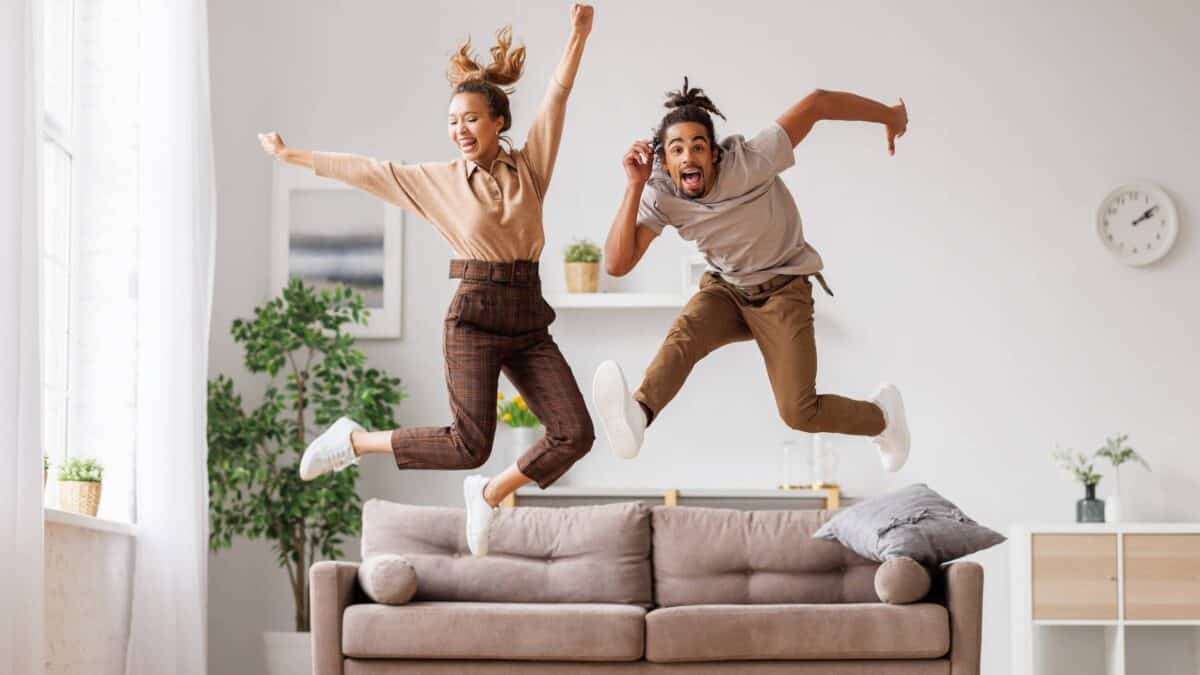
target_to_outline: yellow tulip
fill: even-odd
[[[518,401],[516,402],[517,406],[522,410],[525,410],[527,407],[524,401]]]
[[[507,413],[503,416],[504,421],[508,423],[511,423],[512,419],[512,415]]]
[[[497,399],[500,400],[504,400],[504,396],[503,393],[498,393],[497,395]]]

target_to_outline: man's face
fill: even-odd
[[[697,198],[707,194],[715,182],[717,173],[715,153],[704,125],[696,122],[679,122],[669,127],[664,135],[663,160],[669,175],[678,188],[688,197]]]

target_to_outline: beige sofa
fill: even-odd
[[[402,553],[417,571],[417,593],[408,604],[395,606],[372,603],[358,584],[358,563],[321,561],[310,571],[314,670],[317,675],[371,675],[419,673],[770,673],[970,675],[979,674],[983,571],[976,562],[951,563],[938,571],[929,597],[909,605],[880,603],[874,584],[876,565],[836,543],[810,538],[831,515],[821,511],[755,511],[620,504],[567,508],[520,508],[502,511],[493,528],[489,557],[473,559],[466,550],[461,509],[407,506],[372,499],[364,507],[363,557]]]

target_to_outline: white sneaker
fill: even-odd
[[[307,447],[301,459],[300,476],[302,480],[309,481],[332,471],[340,471],[358,462],[350,441],[350,433],[365,431],[363,427],[348,417],[341,417]]]
[[[613,361],[606,361],[599,365],[594,375],[593,388],[593,397],[601,424],[612,450],[619,458],[630,459],[636,457],[643,442],[647,421],[645,412],[637,401],[630,394],[623,374],[618,364]]]
[[[886,425],[884,431],[873,439],[878,448],[884,470],[890,472],[899,471],[907,461],[910,450],[910,436],[902,398],[898,388],[890,384],[882,384],[873,398],[874,403],[882,410]]]
[[[481,475],[470,475],[464,481],[463,486],[466,517],[466,538],[469,550],[476,557],[486,556],[488,552],[488,541],[491,527],[495,514],[495,510],[484,498],[484,489],[489,481],[488,477]]]

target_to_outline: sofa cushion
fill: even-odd
[[[949,651],[949,618],[945,607],[935,604],[891,605],[872,603],[831,605],[697,605],[654,610],[646,616],[646,658],[653,662],[740,660],[778,660],[921,659],[942,657]]]
[[[343,617],[342,645],[345,655],[352,658],[561,660],[578,661],[632,661],[641,659],[644,652],[645,610],[638,606],[605,604],[539,604],[428,602],[396,606],[361,604],[348,607]]]
[[[359,584],[368,597],[375,602],[392,605],[401,605],[407,603],[415,593],[418,583],[412,564],[405,557],[392,554],[378,554],[367,558],[360,564],[357,575]]]
[[[401,554],[412,563],[419,581],[414,601],[617,603],[649,605],[652,601],[649,509],[640,502],[565,508],[524,507],[500,510],[492,525],[488,557],[473,558],[466,547],[462,509],[405,505],[374,499],[363,505],[362,559],[382,553]]]
[[[929,571],[911,558],[899,557],[884,562],[877,570],[874,581],[876,593],[882,601],[891,604],[909,604],[925,598],[931,589],[932,580]]]
[[[662,506],[653,508],[653,561],[656,605],[664,607],[699,604],[761,604],[879,602],[873,584],[878,564],[860,557],[838,543],[811,538],[813,533],[831,516],[825,511],[760,511]]]

